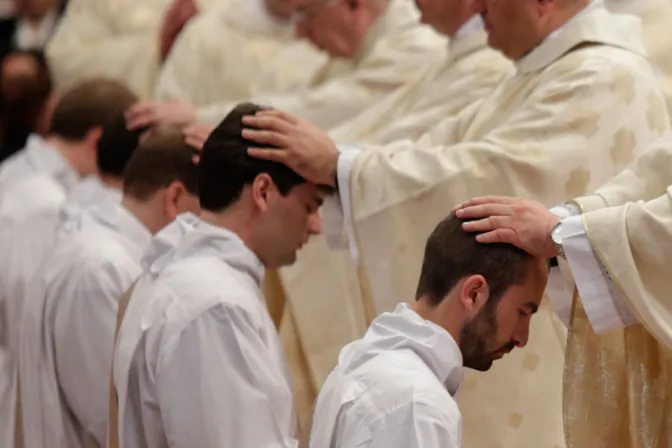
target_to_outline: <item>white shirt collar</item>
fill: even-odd
[[[595,0],[561,27],[553,32],[539,45],[523,58],[515,63],[519,75],[543,69],[582,43],[591,43],[619,47],[631,52],[644,56],[646,55],[643,44],[641,30],[641,21],[634,16],[610,14],[604,6],[603,0]]]
[[[405,303],[397,306],[393,313],[383,313],[374,320],[364,339],[378,350],[403,349],[409,349],[420,358],[445,386],[449,393],[454,396],[457,392],[463,379],[463,359],[461,351],[454,338],[448,331],[432,322],[423,319]]]
[[[459,58],[476,50],[487,46],[487,35],[484,28],[484,24],[480,15],[473,15],[468,21],[463,24],[449,41],[448,47],[450,60],[454,60]]]
[[[250,275],[256,283],[260,286],[264,276],[265,268],[259,259],[243,242],[236,234],[226,229],[211,225],[190,214],[186,214],[181,216],[154,237],[142,259],[142,264],[144,269],[155,275],[162,271],[174,261],[194,257],[206,257],[217,258],[236,270]]]
[[[22,50],[39,50],[43,48],[51,36],[57,21],[58,15],[56,11],[52,10],[45,14],[39,23],[33,23],[24,18],[19,18],[15,34],[15,41],[18,48]]]
[[[51,176],[69,192],[76,186],[79,181],[79,174],[74,170],[66,159],[61,154],[56,147],[50,144],[44,139],[36,134],[31,134],[24,149],[28,163],[37,171],[46,173]]]
[[[484,24],[480,15],[474,14],[468,21],[463,24],[451,38],[451,40],[458,40],[460,39],[484,30]]]
[[[138,256],[139,258],[149,244],[152,236],[147,227],[134,215],[125,207],[119,203],[112,202],[108,202],[91,209],[92,216],[101,223],[114,230],[129,240],[134,247],[138,249]]]

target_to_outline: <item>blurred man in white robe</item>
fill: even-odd
[[[292,20],[292,0],[227,0],[227,8],[218,8],[198,16],[185,27],[160,70],[155,96],[159,101],[181,101],[200,107],[220,102],[242,100],[263,94],[285,92],[303,87],[328,60],[328,56],[307,42],[295,38]]]
[[[549,258],[554,257],[568,284],[562,306],[556,309],[570,329],[569,345],[565,362],[564,410],[568,444],[582,448],[627,448],[637,446],[669,446],[672,424],[669,418],[672,374],[672,313],[669,299],[670,281],[667,261],[672,250],[672,175],[668,168],[672,162],[672,135],[668,135],[655,144],[632,165],[593,193],[549,210],[541,204],[526,199],[503,197],[477,198],[461,205],[457,214],[474,222],[465,223],[466,230],[486,232],[478,238],[484,243],[507,241],[533,254]]]
[[[152,98],[160,66],[165,59],[184,26],[202,9],[217,6],[225,7],[228,0],[80,0],[69,0],[67,7],[46,50],[56,90],[60,92],[89,77],[102,76],[123,82],[141,98]]]
[[[21,389],[25,445],[39,447],[67,447],[106,446],[109,402],[109,377],[118,301],[122,294],[141,273],[140,259],[152,235],[169,223],[179,214],[189,211],[198,213],[196,167],[192,160],[192,151],[184,145],[180,133],[175,131],[162,131],[151,137],[135,152],[135,146],[117,147],[116,153],[99,154],[100,170],[118,183],[125,193],[121,201],[104,201],[82,212],[70,222],[67,236],[61,238],[47,258],[28,293],[22,326],[20,359]],[[122,116],[117,130],[126,130]]]
[[[0,306],[2,310],[2,348],[8,351],[14,363],[18,355],[19,327],[22,314],[22,300],[35,272],[55,241],[63,207],[69,195],[78,184],[80,178],[91,175],[97,175],[96,153],[103,126],[110,119],[122,113],[137,99],[130,91],[116,82],[105,80],[91,80],[73,88],[62,97],[52,118],[51,133],[36,153],[27,153],[23,165],[17,161],[16,171],[26,170],[24,176],[5,190],[0,205],[0,244],[3,248],[3,256],[0,262]],[[17,397],[2,397],[3,409],[13,409]],[[11,380],[3,376],[2,381]]]
[[[270,92],[248,98],[255,103],[286,109],[326,129],[335,127],[420,75],[425,64],[440,57],[445,48],[441,37],[430,28],[419,23],[417,10],[411,0],[364,0],[353,2],[349,0],[298,0],[294,2],[295,12],[296,32],[330,55],[332,61],[314,75],[301,90]],[[154,125],[160,123],[186,124],[194,121],[211,124],[219,123],[240,100],[209,103],[199,108],[185,102],[141,102],[128,112],[128,121],[131,128]]]
[[[342,247],[342,232],[347,231],[352,256],[365,267],[377,313],[392,309],[413,291],[425,237],[442,217],[445,210],[474,196],[497,193],[535,198],[549,206],[589,192],[624,168],[670,128],[664,98],[654,71],[646,59],[637,17],[610,14],[601,3],[584,0],[526,0],[508,1],[482,0],[477,3],[485,20],[489,44],[516,62],[516,75],[500,84],[483,102],[439,123],[416,142],[406,139],[382,146],[366,144],[337,148],[327,136],[306,122],[276,111],[265,111],[245,121],[262,131],[246,130],[245,137],[289,149],[266,154],[274,160],[286,162],[314,182],[339,184],[341,202],[325,210],[325,224],[334,225],[335,243]],[[533,323],[533,342],[485,374],[468,374],[459,402],[464,416],[464,445],[489,446],[503,443],[505,447],[564,445],[562,417],[562,371],[567,331],[545,301],[540,308],[540,318]],[[544,393],[544,402],[533,398]]]
[[[119,434],[119,448],[151,446],[180,447],[296,447],[296,423],[293,399],[282,346],[260,290],[265,268],[274,268],[295,262],[297,252],[310,236],[322,231],[318,210],[325,196],[325,189],[307,182],[284,165],[252,159],[245,151],[250,142],[241,139],[242,117],[260,110],[258,106],[242,103],[215,129],[203,148],[199,163],[200,218],[178,219],[153,239],[142,260],[144,271],[126,302],[119,302],[121,320],[113,363],[113,375],[118,401],[118,428],[109,428]]]
[[[500,53],[487,45],[487,36],[481,16],[474,13],[476,0],[417,0],[417,5],[421,12],[421,22],[430,25],[440,34],[448,37],[447,52],[442,58],[426,63],[423,75],[331,131],[329,135],[337,141],[364,141],[382,144],[401,139],[417,140],[426,132],[446,117],[455,116],[464,109],[485,99],[502,80],[515,73],[513,64]]]
[[[310,447],[321,448],[361,447],[365,448],[461,448],[461,414],[454,398],[463,380],[463,366],[480,371],[488,371],[495,362],[516,348],[527,344],[532,316],[537,312],[547,283],[548,269],[546,260],[533,257],[513,245],[484,246],[462,228],[462,221],[452,214],[439,223],[428,239],[414,304],[399,304],[394,312],[384,313],[376,318],[363,338],[348,345],[340,353],[338,364],[328,377],[316,403],[310,438]]]

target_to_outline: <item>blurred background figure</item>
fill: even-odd
[[[52,94],[51,78],[44,54],[39,51],[29,50],[12,52],[3,59],[0,68],[0,163],[24,147],[30,134],[34,133],[43,136],[47,132],[55,98]]]

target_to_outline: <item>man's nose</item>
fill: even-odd
[[[514,340],[516,344],[519,348],[522,348],[526,346],[528,342],[529,336],[529,332],[530,326],[528,321],[527,325],[526,323],[523,328],[521,328],[519,332],[514,336]]]
[[[310,235],[318,235],[322,233],[322,221],[321,216],[318,212],[313,214],[309,217],[308,226],[308,231]]]

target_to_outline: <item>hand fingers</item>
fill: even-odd
[[[140,134],[138,139],[139,143],[139,144],[143,144],[146,141],[151,137],[153,133],[153,129],[151,127]]]
[[[286,151],[276,149],[254,148],[248,148],[248,154],[252,157],[280,163],[286,163],[287,159],[287,155]]]
[[[477,197],[473,198],[454,207],[453,211],[463,208],[476,205],[480,205],[489,203],[506,204],[511,204],[515,199],[515,198],[504,196],[498,196],[493,195],[487,196]]]
[[[185,139],[185,143],[189,146],[195,149],[200,150],[203,148],[205,141],[204,139],[198,137],[192,136],[186,136]]]
[[[495,203],[486,203],[479,205],[469,205],[456,211],[456,216],[461,219],[467,219],[482,218],[495,215],[504,216],[508,216],[512,215],[511,207],[507,205]]]
[[[480,234],[476,236],[476,240],[480,243],[490,244],[491,243],[504,243],[516,245],[517,241],[517,235],[514,230],[505,228],[500,228],[495,230],[485,233]]]
[[[130,119],[126,119],[127,128],[130,130],[135,130],[147,127],[153,126],[158,123],[158,115],[153,111],[148,111],[144,114],[136,115]]]
[[[124,115],[128,128],[132,130],[142,127],[148,122],[151,122],[156,112],[156,103],[148,101],[146,102],[141,102],[137,103],[127,110]]]
[[[256,117],[275,117],[287,122],[291,124],[298,124],[299,120],[288,112],[283,111],[275,109],[267,109],[260,111],[255,114]]]
[[[513,226],[513,219],[509,216],[490,216],[486,218],[474,221],[465,222],[461,225],[463,229],[468,232],[487,232],[502,228],[511,229]]]
[[[256,115],[254,116],[247,116],[243,117],[243,124],[247,126],[265,130],[274,131],[286,134],[291,128],[290,123],[280,117],[267,115],[263,116]]]
[[[287,138],[283,135],[272,131],[262,130],[244,129],[242,133],[243,138],[261,144],[274,146],[280,148],[288,148],[288,142]]]

